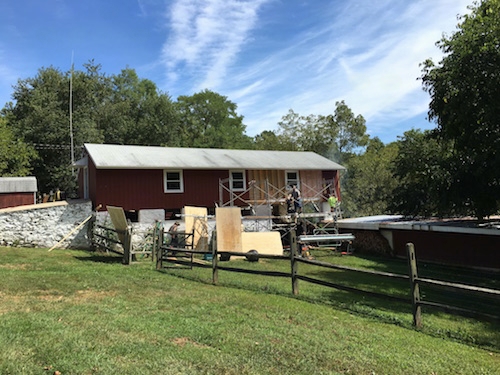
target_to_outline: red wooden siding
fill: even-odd
[[[22,192],[18,193],[0,193],[0,208],[14,207],[24,205],[30,205],[36,203],[35,198],[35,194],[32,192]]]
[[[213,170],[183,170],[184,193],[164,193],[163,170],[95,170],[95,168],[89,168],[90,178],[90,197],[95,205],[103,204],[103,209],[108,205],[114,205],[122,207],[126,210],[154,209],[161,208],[168,210],[177,210],[187,205],[209,207],[214,207],[219,198],[219,177],[228,178],[229,171]]]
[[[95,206],[102,204],[104,210],[110,205],[123,207],[127,211],[145,209],[155,209],[162,208],[168,211],[181,209],[186,205],[212,208],[219,203],[219,179],[229,179],[229,170],[183,170],[183,177],[184,193],[164,193],[164,171],[160,169],[133,170],[129,169],[96,169],[93,163],[89,162],[88,168],[89,174],[89,192],[90,198]],[[246,178],[247,188],[253,179],[260,184],[261,189],[265,192],[265,182],[266,178],[279,189],[283,189],[285,182],[284,171],[271,170],[267,171],[246,171]],[[324,182],[325,172],[317,171],[299,171],[299,177],[309,186],[320,191]],[[242,197],[247,200],[252,199],[266,199],[260,192],[258,197],[250,197],[250,193],[246,192]],[[229,193],[223,190],[223,203],[229,202]],[[244,202],[238,200],[234,202],[235,205],[244,206]],[[310,192],[304,192],[305,197],[316,195]],[[331,177],[336,176],[333,171]],[[229,187],[228,182],[224,186]]]
[[[410,242],[415,245],[417,260],[438,262],[451,264],[480,267],[500,269],[500,236],[492,235],[453,233],[427,231],[393,230],[393,245],[397,256],[406,257],[406,243]]]

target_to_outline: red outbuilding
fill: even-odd
[[[296,185],[301,192],[303,200],[319,204],[325,203],[329,194],[334,194],[340,201],[339,173],[344,167],[313,152],[184,148],[99,144],[84,144],[84,157],[75,164],[80,168],[79,179],[79,193],[81,198],[92,200],[94,207],[101,204],[105,210],[106,205],[123,207],[125,211],[137,211],[143,209],[163,209],[167,212],[178,212],[185,206],[199,206],[211,209],[217,206],[234,205],[240,206],[255,205],[270,202],[283,201],[292,185]]]
[[[34,204],[36,203],[37,181],[35,177],[0,177],[0,209],[3,208]]]

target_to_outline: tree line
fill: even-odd
[[[103,143],[158,146],[314,151],[345,166],[347,170],[342,179],[343,209],[347,215],[403,214],[409,216],[440,216],[473,215],[481,219],[498,212],[500,199],[500,31],[500,0],[484,0],[473,4],[468,15],[459,17],[457,31],[435,43],[445,55],[439,63],[429,60],[422,62],[422,88],[430,94],[429,119],[436,122],[436,128],[428,131],[413,129],[398,137],[397,141],[387,144],[367,134],[366,122],[362,115],[355,115],[344,101],[337,102],[330,115],[301,115],[291,110],[283,116],[276,130],[264,131],[254,137],[247,136],[243,117],[237,113],[237,105],[218,93],[206,90],[174,100],[149,80],[140,78],[133,68],[125,68],[117,75],[106,75],[92,59],[80,70],[64,72],[54,67],[41,68],[34,78],[20,79],[13,89],[12,100],[0,112],[0,176],[36,175],[42,192],[58,188],[70,192],[76,191],[76,181],[71,168],[70,148],[73,143],[77,159],[84,143]]]

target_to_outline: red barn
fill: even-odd
[[[0,209],[3,208],[34,204],[36,203],[37,183],[36,177],[0,177]]]
[[[76,163],[80,169],[79,178],[79,189],[80,197],[92,200],[94,207],[100,204],[124,207],[124,211],[136,211],[142,209],[164,209],[168,212],[177,212],[186,205],[212,208],[216,206],[231,205],[245,206],[250,203],[284,199],[288,189],[293,185],[297,185],[301,191],[303,199],[323,202],[330,193],[335,194],[340,200],[339,173],[344,167],[313,152],[268,151],[262,150],[238,150],[191,148],[179,148],[98,144],[84,144],[84,158]]]

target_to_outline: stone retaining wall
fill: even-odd
[[[0,209],[0,246],[32,247],[37,248],[50,248],[58,243],[88,217],[93,214],[91,201],[76,200],[74,201],[63,201],[22,206]],[[136,249],[149,246],[150,237],[156,221],[164,218],[164,210],[140,210],[139,215],[140,222],[131,223],[132,229],[132,247]],[[56,248],[66,248],[87,250],[91,249],[91,245],[88,222],[70,235]],[[268,221],[264,220],[259,222],[248,220],[243,223],[246,229],[250,231],[262,231],[270,230]],[[114,227],[107,212],[103,211],[96,214],[96,223],[110,228]],[[166,231],[175,220],[163,221]],[[209,227],[209,239],[215,223],[215,221]],[[184,231],[184,222],[180,219],[181,223],[180,231]]]
[[[50,248],[59,242],[89,216],[92,214],[92,205],[90,201],[62,201],[58,202],[13,207],[0,210],[0,245],[5,246],[36,247],[42,247]],[[62,248],[85,249],[90,249],[90,243],[87,232],[87,225],[84,225],[73,233],[58,247]]]

